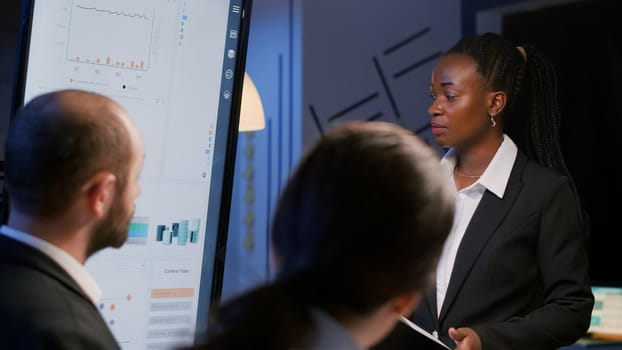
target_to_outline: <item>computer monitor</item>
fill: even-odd
[[[111,97],[125,107],[140,129],[145,143],[146,157],[140,180],[142,193],[136,202],[135,216],[130,224],[128,241],[121,249],[106,249],[89,258],[86,265],[104,292],[98,307],[123,349],[170,349],[195,342],[208,328],[208,309],[220,296],[235,154],[251,5],[251,0],[23,0],[20,30],[20,45],[12,111],[16,111],[35,96],[54,90],[71,88],[94,91]]]
[[[592,288],[595,300],[592,312],[590,325],[588,331],[589,334],[597,338],[602,338],[606,339],[622,341],[622,282],[617,282],[594,281]]]

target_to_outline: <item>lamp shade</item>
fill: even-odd
[[[245,71],[244,76],[240,112],[239,131],[255,131],[265,128],[265,119],[263,105],[260,96],[256,87],[249,75]]]

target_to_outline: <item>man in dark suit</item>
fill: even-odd
[[[10,125],[5,150],[5,180],[8,193],[9,216],[7,224],[0,228],[0,347],[8,349],[120,349],[118,344],[96,306],[101,291],[84,266],[85,261],[94,253],[106,247],[119,247],[127,240],[129,224],[134,211],[134,201],[141,191],[138,182],[144,156],[144,148],[138,129],[121,106],[109,98],[95,93],[76,90],[64,90],[44,94],[35,98],[19,111]]]

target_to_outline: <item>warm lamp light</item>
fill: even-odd
[[[265,123],[264,110],[260,96],[256,87],[249,75],[245,71],[242,91],[241,106],[240,111],[239,132],[260,130],[265,128]]]

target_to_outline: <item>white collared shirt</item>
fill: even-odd
[[[1,234],[28,245],[40,251],[49,257],[63,268],[80,287],[83,291],[91,300],[95,304],[98,302],[102,294],[102,292],[92,276],[84,266],[72,256],[65,251],[43,240],[31,235],[4,225],[0,227],[0,234]]]
[[[510,174],[518,153],[518,149],[514,142],[508,136],[504,134],[503,140],[496,153],[482,175],[471,185],[455,192],[456,207],[453,227],[445,243],[436,271],[436,286],[437,308],[438,316],[440,314],[451,276],[459,246],[470,221],[486,190],[490,191],[498,197],[503,198]],[[452,147],[443,157],[440,163],[454,182],[453,173],[456,163],[456,156],[455,151]]]

